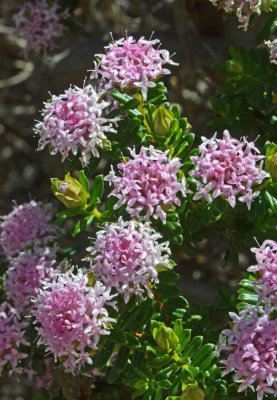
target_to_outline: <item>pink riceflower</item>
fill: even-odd
[[[41,150],[49,145],[52,156],[60,152],[63,161],[68,157],[71,151],[75,155],[80,151],[80,159],[83,166],[86,166],[91,156],[99,157],[99,149],[103,149],[108,141],[106,134],[110,132],[115,133],[115,129],[112,127],[111,120],[107,120],[104,115],[104,111],[111,103],[102,99],[103,91],[97,92],[90,84],[82,88],[75,86],[66,90],[65,93],[58,96],[53,95],[50,101],[44,103],[44,108],[41,113],[44,120],[38,122],[33,131],[40,136],[38,149]]]
[[[21,322],[20,317],[17,311],[16,311],[9,303],[5,302],[0,305],[0,377],[3,372],[3,368],[8,365],[9,367],[9,374],[16,373],[23,373],[20,363],[21,360],[27,357],[27,354],[20,352],[19,349],[20,345],[29,346],[29,343],[25,340],[24,335],[24,330],[28,324],[27,322]]]
[[[123,295],[126,303],[128,302],[132,294],[137,294],[142,298],[146,289],[148,297],[153,296],[148,283],[158,283],[158,271],[162,269],[167,269],[171,268],[169,257],[170,251],[168,242],[159,242],[162,236],[152,228],[149,222],[142,223],[134,220],[129,221],[125,221],[120,217],[116,223],[106,224],[103,229],[97,232],[96,239],[93,246],[88,248],[89,256],[85,259],[90,262],[90,267],[95,274],[107,287],[114,287],[117,292]]]
[[[18,206],[14,206],[13,211],[7,215],[0,217],[2,221],[0,225],[1,232],[0,239],[0,243],[7,258],[14,256],[25,250],[26,246],[36,247],[46,246],[55,240],[60,232],[59,228],[51,223],[53,219],[54,215],[50,204],[44,204],[33,200],[28,203],[23,204]]]
[[[23,54],[26,60],[28,53],[33,50],[36,53],[42,53],[45,60],[47,59],[47,53],[58,47],[55,43],[55,38],[59,37],[63,34],[64,27],[60,20],[69,16],[68,10],[59,13],[59,6],[56,0],[54,0],[50,6],[46,0],[36,0],[34,3],[26,2],[21,5],[17,14],[13,17],[16,27],[16,32],[18,35],[26,40],[26,45],[23,50]]]
[[[277,395],[276,386],[277,350],[277,320],[271,320],[269,316],[270,309],[266,312],[256,309],[242,310],[238,315],[234,313],[230,313],[232,320],[231,328],[222,331],[220,338],[220,343],[217,349],[220,351],[227,351],[227,358],[220,360],[226,367],[223,376],[233,371],[234,375],[233,380],[239,384],[238,392],[246,391],[249,388],[257,392],[257,400],[262,400],[265,394]]]
[[[147,96],[148,88],[155,87],[157,80],[161,77],[170,73],[169,69],[165,68],[165,64],[179,65],[172,61],[167,50],[163,50],[159,48],[160,40],[148,40],[141,36],[137,41],[131,36],[114,41],[112,41],[109,45],[105,47],[106,53],[102,54],[95,54],[99,62],[95,62],[95,68],[91,74],[91,78],[99,80],[99,85],[107,91],[117,87],[123,89],[140,88],[144,101],[147,100]],[[155,49],[155,44],[159,46]]]
[[[251,16],[254,14],[260,15],[262,10],[262,0],[224,0],[221,2],[218,0],[209,0],[214,4],[212,5],[218,6],[222,9],[223,8],[226,13],[231,13],[235,12],[239,22],[239,26],[242,30],[246,31],[248,27]]]
[[[113,209],[117,209],[126,204],[126,211],[133,217],[139,217],[148,221],[150,217],[157,219],[161,219],[164,224],[166,221],[166,210],[172,209],[173,204],[180,206],[181,202],[177,194],[180,192],[184,198],[187,192],[184,178],[181,184],[178,180],[177,173],[181,165],[179,158],[172,158],[168,155],[168,151],[163,152],[152,147],[146,148],[142,146],[139,153],[136,154],[135,148],[129,150],[133,158],[128,160],[126,163],[122,162],[117,165],[120,175],[116,175],[112,166],[110,172],[104,179],[114,186],[110,196],[118,197],[118,201]]]
[[[262,161],[258,166],[257,162],[261,160],[265,157],[258,154],[259,150],[255,146],[253,142],[248,142],[245,137],[240,140],[232,138],[226,129],[223,134],[223,139],[217,139],[216,134],[210,139],[202,138],[203,143],[200,146],[201,153],[200,156],[192,156],[191,159],[195,164],[195,169],[191,172],[191,176],[200,179],[197,183],[197,191],[192,200],[197,200],[204,198],[209,202],[219,196],[227,199],[231,207],[235,207],[238,194],[238,200],[246,203],[248,209],[250,210],[253,200],[259,195],[259,191],[253,191],[253,185],[262,183],[263,180],[270,175],[262,169]]]
[[[259,294],[259,301],[263,300],[270,303],[277,304],[277,242],[272,240],[267,240],[258,248],[252,248],[251,250],[255,255],[257,264],[248,268],[248,272],[255,272],[257,279],[253,283],[257,293]]]
[[[8,268],[7,275],[4,282],[4,287],[7,297],[13,304],[16,309],[20,312],[29,311],[33,306],[32,298],[36,297],[40,288],[42,288],[44,282],[51,282],[55,275],[59,270],[54,268],[56,261],[56,248],[38,248],[34,251],[28,250],[22,252],[16,257],[10,259],[10,267]]]
[[[110,294],[111,288],[107,288],[101,283],[97,281],[93,287],[88,286],[88,278],[80,268],[75,276],[72,269],[57,277],[50,283],[45,283],[35,301],[35,306],[32,312],[36,318],[36,329],[39,335],[38,344],[46,345],[46,350],[52,353],[56,360],[62,358],[65,371],[75,374],[79,372],[81,367],[85,363],[92,363],[92,355],[98,349],[97,345],[101,336],[110,334],[110,324],[114,321],[109,315],[106,307],[109,306],[115,307],[115,302],[111,299],[115,296]]]

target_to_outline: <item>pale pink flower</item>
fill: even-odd
[[[99,150],[104,148],[105,144],[108,140],[105,133],[115,132],[111,123],[117,120],[107,120],[104,115],[104,111],[111,103],[102,99],[103,91],[97,92],[90,84],[82,88],[75,86],[66,90],[65,93],[58,96],[53,95],[50,102],[45,102],[42,112],[43,121],[36,124],[34,132],[40,136],[39,143],[39,151],[49,145],[53,155],[60,153],[63,161],[68,157],[71,151],[75,155],[80,152],[80,159],[83,166],[86,166],[91,156],[100,157]]]
[[[105,47],[107,53],[103,54],[95,54],[99,61],[95,63],[95,68],[92,72],[91,79],[98,79],[100,87],[108,91],[119,86],[121,89],[139,87],[143,96],[144,101],[147,100],[147,96],[148,88],[155,87],[157,80],[162,76],[171,73],[168,69],[163,67],[166,64],[179,65],[172,61],[167,50],[163,50],[153,47],[161,42],[158,39],[154,40],[146,40],[143,36],[137,41],[131,36],[125,38],[127,39],[122,38],[116,41],[112,41],[109,45]]]
[[[216,6],[220,5],[220,8],[223,8],[226,13],[231,13],[235,12],[237,17],[240,24],[239,27],[246,31],[249,25],[250,17],[254,14],[260,15],[262,10],[262,0],[222,0],[224,1],[216,0],[209,0]]]
[[[27,58],[29,52],[32,50],[37,53],[42,52],[45,59],[47,58],[47,52],[51,51],[57,47],[55,43],[55,38],[59,37],[62,35],[64,28],[61,19],[69,16],[68,10],[59,13],[59,3],[55,0],[50,4],[45,0],[37,0],[34,2],[26,2],[21,5],[19,11],[13,18],[16,25],[16,32],[18,35],[26,40],[26,45],[23,51],[24,58]]]
[[[59,228],[51,223],[54,216],[51,205],[33,201],[18,206],[14,206],[13,211],[7,215],[1,217],[2,221],[0,226],[1,230],[0,243],[7,258],[15,255],[24,250],[28,246],[35,247],[46,246],[55,240],[60,232]]]
[[[142,299],[145,289],[149,297],[153,296],[148,283],[158,283],[158,270],[171,268],[169,257],[170,251],[167,241],[159,243],[162,236],[152,228],[149,222],[142,223],[134,220],[124,222],[121,216],[117,223],[105,224],[104,228],[97,232],[97,236],[93,246],[88,248],[89,256],[85,259],[90,262],[90,266],[96,276],[108,287],[114,287],[117,292],[123,295],[126,303],[128,302],[131,295],[137,293]]]
[[[134,148],[130,152],[133,158],[124,163],[120,163],[116,166],[120,172],[120,176],[116,175],[112,166],[110,172],[104,179],[114,186],[114,188],[110,195],[117,197],[118,201],[113,209],[117,209],[126,204],[126,211],[133,217],[139,216],[147,221],[151,217],[157,219],[161,219],[164,224],[166,221],[166,215],[165,208],[171,207],[174,204],[181,206],[181,201],[177,195],[180,191],[185,198],[187,191],[185,181],[179,182],[177,177],[177,173],[181,165],[179,158],[171,158],[168,154],[169,150],[164,152],[156,149],[152,146],[146,148],[142,146],[139,153],[137,155]]]
[[[27,357],[27,354],[20,352],[19,349],[20,345],[29,346],[29,343],[25,340],[24,335],[24,330],[28,324],[20,321],[20,317],[18,313],[11,305],[5,302],[0,305],[0,376],[2,375],[3,369],[6,365],[10,365],[9,374],[16,373],[21,373],[22,369],[20,365],[21,360]]]
[[[263,300],[269,303],[277,304],[277,242],[273,240],[267,240],[258,248],[252,248],[251,250],[255,255],[257,264],[249,267],[247,271],[256,273],[256,281],[253,281],[253,283],[255,290],[259,295],[259,301]]]
[[[230,313],[232,320],[231,328],[223,331],[220,337],[220,343],[217,349],[220,351],[227,351],[227,358],[222,360],[221,363],[225,364],[226,368],[222,375],[226,375],[234,370],[234,381],[240,384],[238,392],[244,391],[248,388],[257,392],[257,400],[262,400],[265,393],[277,395],[276,369],[277,367],[277,320],[270,319],[269,315],[272,309],[268,309],[264,311],[257,309],[248,309],[242,311],[238,314]]]
[[[45,283],[35,301],[35,306],[32,312],[36,318],[37,331],[39,335],[38,345],[42,344],[46,346],[46,351],[53,353],[55,360],[62,359],[65,370],[74,374],[79,372],[81,367],[85,363],[92,363],[91,355],[98,349],[97,345],[102,335],[108,335],[110,332],[110,323],[114,321],[109,315],[106,307],[111,306],[115,307],[115,303],[111,300],[114,296],[110,294],[111,288],[107,288],[101,283],[97,281],[93,287],[88,286],[88,278],[80,268],[75,276],[72,269],[56,277],[51,283]]]
[[[227,199],[232,208],[236,206],[236,196],[239,195],[238,200],[246,203],[249,210],[254,199],[259,195],[259,191],[253,192],[252,188],[255,183],[260,184],[269,174],[262,169],[262,164],[258,165],[256,163],[265,157],[256,154],[258,151],[253,142],[248,142],[245,137],[239,140],[232,138],[226,129],[223,134],[223,139],[217,139],[216,134],[210,139],[202,138],[202,143],[200,147],[201,152],[200,156],[192,156],[191,159],[195,164],[195,168],[190,175],[201,179],[197,183],[197,192],[192,199],[197,200],[203,197],[209,202],[219,196]]]
[[[32,298],[36,297],[40,288],[41,288],[44,282],[51,282],[54,276],[59,270],[55,270],[54,266],[56,262],[56,248],[39,248],[35,249],[35,252],[28,250],[22,252],[15,258],[10,258],[10,265],[8,269],[6,278],[4,282],[4,287],[8,299],[11,300],[15,308],[20,312],[29,310],[33,307]]]

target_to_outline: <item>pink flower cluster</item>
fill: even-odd
[[[202,138],[203,143],[200,146],[201,152],[201,156],[192,156],[191,159],[195,164],[195,169],[190,175],[202,179],[197,182],[198,192],[194,195],[193,200],[197,200],[204,198],[209,202],[219,196],[226,198],[231,206],[235,208],[236,202],[236,195],[241,194],[238,200],[245,203],[250,210],[252,201],[259,195],[259,191],[252,192],[252,187],[254,183],[260,184],[269,174],[262,169],[262,165],[257,165],[258,161],[265,157],[255,153],[260,151],[255,147],[253,142],[248,142],[245,137],[239,140],[232,138],[226,129],[223,134],[223,139],[217,139],[216,134],[210,139]]]
[[[232,320],[232,327],[223,331],[220,340],[219,350],[231,351],[226,360],[220,361],[227,366],[223,375],[235,370],[234,381],[240,384],[238,392],[241,392],[249,388],[257,392],[257,400],[262,400],[265,394],[270,394],[277,395],[277,383],[276,379],[277,361],[277,319],[271,320],[269,314],[269,310],[265,311],[249,309],[241,311],[238,315],[234,313],[230,313]]]
[[[9,367],[9,374],[23,372],[19,365],[21,359],[28,357],[26,354],[20,352],[18,349],[20,345],[24,345],[28,346],[29,344],[24,337],[24,329],[27,325],[27,322],[20,322],[20,318],[17,312],[11,305],[6,302],[0,304],[0,375],[1,375],[5,366]]]
[[[45,248],[37,248],[34,254],[31,250],[26,250],[25,252],[21,252],[18,257],[10,259],[10,264],[4,284],[4,288],[8,299],[11,300],[15,308],[20,312],[30,310],[33,306],[32,299],[38,295],[39,288],[41,288],[43,282],[51,282],[57,270],[53,269],[56,262],[56,248]]]
[[[103,92],[96,92],[90,84],[83,88],[71,87],[62,94],[58,96],[53,95],[51,101],[44,103],[44,108],[41,113],[43,117],[43,121],[36,124],[34,132],[40,136],[39,143],[39,150],[43,149],[50,144],[51,154],[61,153],[63,162],[68,156],[71,151],[75,156],[80,150],[82,166],[86,166],[91,155],[95,157],[99,157],[99,153],[98,149],[103,148],[107,141],[106,133],[115,131],[112,126],[103,115],[103,111],[111,104],[101,99]]]
[[[59,6],[56,0],[55,0],[49,6],[47,0],[36,0],[35,3],[27,2],[22,4],[18,13],[13,18],[16,25],[16,32],[19,36],[24,38],[27,42],[23,52],[24,57],[27,58],[29,52],[33,50],[37,53],[42,52],[46,59],[48,49],[50,52],[57,47],[54,41],[55,38],[61,36],[64,28],[60,20],[63,18],[68,17],[68,12],[67,10],[59,14]]]
[[[179,158],[171,159],[168,155],[169,151],[163,152],[152,147],[146,148],[142,146],[138,155],[133,148],[130,152],[133,158],[124,163],[119,163],[117,167],[121,173],[121,176],[116,176],[112,166],[110,172],[104,179],[114,186],[114,188],[110,195],[117,197],[119,200],[114,207],[115,210],[126,204],[126,211],[133,217],[139,216],[144,219],[148,220],[151,216],[156,219],[161,219],[165,224],[166,220],[166,212],[173,204],[180,205],[180,200],[177,196],[177,192],[181,192],[184,197],[186,196],[186,189],[185,180],[180,183],[177,178],[177,173],[181,165]]]
[[[158,283],[158,271],[162,268],[170,268],[169,258],[170,250],[167,242],[160,243],[157,241],[163,237],[153,229],[149,223],[143,223],[133,220],[125,222],[120,216],[118,222],[105,225],[103,229],[97,232],[97,237],[93,246],[88,248],[90,256],[87,260],[90,261],[90,265],[97,278],[101,279],[107,287],[114,287],[118,293],[123,294],[126,304],[132,294],[136,294],[142,297],[145,288],[149,297],[153,297],[149,286],[149,282]]]
[[[100,336],[109,334],[109,324],[114,321],[108,314],[106,306],[115,306],[114,302],[110,300],[115,296],[110,295],[110,288],[106,289],[102,283],[98,282],[92,287],[88,285],[88,279],[86,275],[85,276],[80,268],[75,276],[72,269],[66,273],[56,277],[52,283],[45,283],[36,300],[35,307],[32,312],[36,318],[36,324],[40,324],[36,328],[39,334],[38,346],[41,344],[46,345],[46,350],[54,354],[55,359],[62,358],[65,370],[74,374],[79,372],[81,366],[85,363],[92,363],[91,356],[97,348]]]
[[[219,5],[221,9],[223,8],[226,13],[230,13],[235,12],[240,24],[239,27],[246,31],[248,27],[251,15],[255,14],[260,15],[262,8],[262,0],[223,0],[222,2],[219,0],[210,0],[215,6]]]
[[[105,47],[107,53],[103,54],[95,54],[99,61],[95,63],[95,68],[92,72],[91,79],[99,79],[99,85],[107,91],[118,86],[122,89],[127,88],[141,88],[141,92],[143,96],[144,101],[147,100],[147,92],[149,87],[155,87],[155,81],[162,76],[171,73],[168,69],[164,68],[165,64],[179,65],[172,61],[167,50],[162,50],[153,46],[161,42],[157,39],[153,40],[146,40],[143,36],[137,41],[131,36],[114,41]]]
[[[253,248],[250,250],[256,254],[257,264],[248,268],[248,271],[256,273],[257,279],[254,283],[255,289],[259,296],[259,301],[263,301],[262,300],[271,305],[273,303],[275,307],[277,303],[277,242],[272,240],[267,240],[258,248]]]
[[[46,205],[40,202],[36,202],[32,200],[28,203],[23,204],[18,206],[14,206],[13,210],[10,214],[1,217],[2,221],[3,221],[0,226],[1,230],[0,243],[7,258],[17,255],[21,251],[25,250],[26,246],[30,246],[34,247],[39,246],[45,246],[54,240],[57,236],[59,232],[59,228],[51,224],[51,222],[53,215],[50,205]]]

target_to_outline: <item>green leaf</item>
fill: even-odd
[[[180,339],[181,339],[183,331],[182,322],[182,320],[180,319],[176,319],[173,326],[173,329],[175,333],[178,337]]]
[[[79,181],[83,187],[86,191],[88,194],[90,191],[90,187],[89,182],[85,174],[84,170],[80,170],[82,171],[79,171],[78,176]]]
[[[62,215],[64,216],[59,216],[55,219],[54,224],[55,225],[59,227],[62,227],[66,219],[66,216]]]
[[[215,346],[213,344],[207,343],[209,344],[205,344],[193,357],[192,360],[192,364],[193,366],[197,366],[204,360],[208,357],[210,356],[210,355],[213,351]]]
[[[203,372],[207,370],[212,366],[215,361],[219,356],[219,353],[217,351],[213,351],[199,364],[199,367]]]
[[[157,357],[155,357],[147,362],[147,366],[157,368],[161,368],[167,365],[171,362],[171,356],[167,354],[163,355],[165,356]]]
[[[113,352],[115,344],[107,340],[105,347],[99,350],[93,358],[93,364],[95,367],[100,369],[100,368],[104,367],[109,360]]]
[[[110,331],[109,340],[117,344],[122,345],[126,344],[127,343],[127,339],[123,331],[115,328]]]
[[[110,369],[109,370],[107,376],[107,383],[110,384],[114,383],[118,378],[121,372],[122,371],[117,370],[117,368],[113,367]]]
[[[133,97],[129,96],[126,94],[124,94],[116,90],[112,90],[111,92],[110,90],[110,95],[115,99],[120,102],[120,103],[125,104],[129,101],[133,100]]]
[[[189,344],[187,346],[184,352],[184,355],[190,358],[198,351],[201,346],[203,341],[203,337],[201,336],[197,336],[193,337]]]
[[[84,217],[76,223],[74,227],[71,232],[73,237],[74,237],[82,231],[86,229],[93,221],[94,220],[94,216],[93,215],[89,215],[89,216]]]
[[[141,347],[141,345],[139,339],[134,335],[127,332],[125,332],[125,334],[127,341],[128,345],[133,349],[135,349]]]
[[[277,212],[277,199],[273,196],[267,191],[266,190],[264,195],[267,202],[273,212]]]
[[[103,175],[97,175],[94,180],[91,193],[90,200],[90,204],[97,205],[100,203],[103,194],[104,186],[104,182]]]
[[[154,400],[163,400],[163,390],[162,388],[158,388],[155,393]]]
[[[183,331],[180,339],[181,351],[183,351],[188,344],[190,340],[191,336],[191,329],[184,329]]]
[[[171,388],[172,384],[169,380],[160,380],[162,381],[158,381],[159,386],[166,390],[169,390]]]

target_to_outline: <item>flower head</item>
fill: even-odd
[[[203,143],[200,146],[201,153],[200,156],[192,156],[191,160],[195,162],[196,168],[190,175],[202,179],[197,184],[198,192],[194,195],[193,199],[198,200],[203,197],[208,201],[211,201],[217,197],[221,196],[227,199],[233,208],[236,203],[236,195],[241,194],[238,200],[246,203],[249,210],[252,202],[259,194],[259,191],[253,192],[252,187],[254,183],[260,184],[269,174],[262,169],[261,165],[257,165],[258,160],[263,160],[264,156],[255,154],[260,151],[255,147],[253,142],[248,142],[244,137],[240,141],[231,137],[228,131],[224,130],[223,139],[217,139],[216,134],[210,139],[202,138]]]
[[[0,304],[0,376],[4,368],[8,363],[10,367],[10,373],[19,373],[23,371],[19,366],[20,360],[27,357],[27,354],[23,353],[19,351],[19,345],[30,345],[24,338],[24,329],[28,324],[25,322],[20,322],[20,317],[16,310],[12,306],[6,302]]]
[[[177,205],[181,204],[180,199],[176,196],[179,191],[185,196],[186,192],[185,182],[181,183],[177,180],[177,172],[182,164],[178,158],[171,159],[168,155],[168,151],[164,152],[156,149],[151,145],[148,149],[142,146],[138,155],[133,148],[130,152],[133,158],[125,163],[123,162],[117,165],[117,167],[121,173],[121,176],[116,176],[113,167],[105,179],[114,185],[114,189],[110,195],[117,197],[118,201],[114,208],[116,209],[126,204],[126,211],[133,217],[139,216],[142,217],[141,212],[146,212],[145,219],[149,221],[149,217],[160,218],[165,224],[166,220],[166,214],[165,209],[170,207],[173,203]]]
[[[239,27],[246,31],[248,27],[251,15],[254,13],[259,15],[262,10],[262,6],[263,0],[224,0],[222,3],[217,0],[210,0],[216,7],[219,3],[221,8],[223,8],[226,13],[236,12],[236,15],[240,24]]]
[[[50,223],[54,215],[53,214],[50,203],[46,205],[40,202],[33,201],[14,207],[13,211],[9,214],[1,217],[3,221],[0,226],[1,230],[0,243],[7,258],[13,256],[14,256],[26,248],[26,246],[43,246],[48,244],[55,239],[59,232],[59,228]]]
[[[268,301],[277,304],[277,242],[272,240],[267,240],[258,248],[252,248],[251,250],[255,255],[257,264],[248,268],[248,271],[257,273],[257,279],[254,284],[259,295],[260,300]]]
[[[179,65],[172,61],[167,50],[163,50],[153,47],[161,41],[157,40],[146,40],[143,36],[137,41],[131,36],[125,38],[127,39],[122,38],[116,41],[112,41],[109,45],[105,47],[107,53],[95,55],[100,61],[95,62],[95,69],[92,71],[91,78],[100,80],[100,87],[109,90],[118,86],[122,89],[126,87],[140,87],[144,100],[146,100],[148,88],[156,86],[155,82],[159,77],[171,73],[168,69],[163,67],[166,64]]]
[[[167,241],[160,243],[157,241],[163,237],[154,230],[148,222],[144,223],[136,221],[125,221],[120,217],[118,222],[105,225],[103,229],[97,232],[97,237],[93,246],[88,248],[90,265],[97,278],[103,281],[106,286],[115,288],[117,292],[123,294],[125,302],[128,302],[131,294],[138,294],[141,298],[145,288],[151,298],[152,296],[149,286],[149,282],[158,283],[158,270],[161,268],[170,268],[168,255],[170,252]]]
[[[96,92],[90,84],[83,88],[71,87],[65,91],[65,93],[58,96],[53,95],[51,101],[44,103],[44,108],[41,113],[43,117],[43,121],[36,124],[34,132],[40,136],[39,143],[39,150],[44,149],[47,145],[51,146],[51,154],[61,153],[63,162],[68,156],[71,151],[75,156],[80,150],[82,165],[86,166],[91,155],[95,157],[99,157],[99,149],[104,147],[109,143],[106,136],[106,132],[115,132],[108,120],[102,115],[104,110],[110,103],[101,99],[103,92]]]
[[[233,313],[229,313],[233,321],[231,328],[223,331],[220,340],[219,351],[225,350],[229,352],[226,360],[222,360],[221,363],[225,364],[226,368],[223,375],[235,370],[234,381],[240,383],[238,391],[245,391],[248,387],[257,392],[257,399],[262,400],[264,393],[277,394],[276,387],[277,347],[277,320],[271,320],[268,313],[252,309],[240,311],[239,315]]]
[[[51,5],[48,4],[47,0],[36,0],[35,3],[27,2],[22,4],[18,13],[13,18],[16,25],[16,33],[25,39],[27,43],[23,51],[24,58],[27,58],[29,52],[33,50],[37,53],[43,52],[44,57],[46,57],[47,51],[51,51],[57,47],[54,40],[57,37],[61,36],[64,28],[60,20],[68,16],[68,9],[61,13],[59,13],[59,6],[56,0],[53,1]]]
[[[4,287],[7,297],[12,301],[15,308],[20,312],[31,309],[33,306],[32,299],[38,295],[39,288],[42,287],[43,282],[51,282],[57,270],[55,271],[54,266],[56,259],[56,249],[47,247],[45,248],[37,248],[35,252],[28,250],[22,252],[15,258],[10,258],[10,266],[7,272],[7,276],[4,283]]]
[[[60,358],[64,360],[63,364],[66,371],[74,374],[78,372],[83,363],[92,363],[91,354],[97,349],[97,345],[101,336],[109,334],[109,324],[114,321],[108,314],[106,306],[110,305],[114,307],[113,297],[110,293],[110,288],[106,289],[102,283],[98,282],[92,287],[88,285],[88,278],[83,273],[80,268],[75,276],[71,270],[57,277],[50,283],[45,283],[35,302],[35,307],[32,312],[36,318],[37,330],[39,334],[38,344],[44,344],[47,351],[53,352],[55,359]]]

